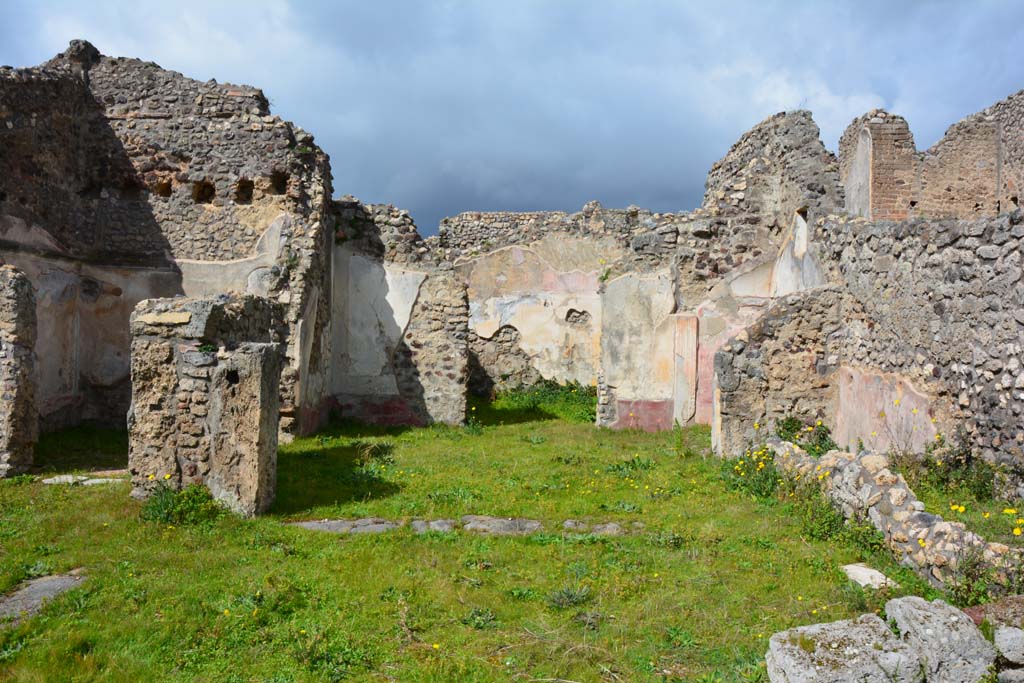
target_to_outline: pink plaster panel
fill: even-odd
[[[856,448],[860,440],[868,448],[885,451],[893,447],[921,452],[927,444],[933,441],[939,430],[935,422],[935,407],[929,397],[914,388],[908,380],[900,375],[874,373],[851,367],[840,367],[839,372],[839,405],[835,423],[834,437],[839,446]]]
[[[613,429],[638,429],[648,432],[653,432],[671,429],[673,425],[673,400],[638,400],[632,401],[620,400],[616,402],[617,412],[616,422],[611,425]]]

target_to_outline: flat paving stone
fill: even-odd
[[[86,486],[126,483],[125,480],[114,478],[91,478],[81,482],[81,485]]]
[[[349,533],[358,534],[373,534],[386,532],[400,527],[401,523],[395,522],[381,518],[367,518],[355,520]]]
[[[25,582],[12,593],[0,598],[0,622],[12,620],[8,625],[17,625],[22,619],[37,614],[49,600],[79,585],[85,578],[79,573],[71,573],[63,575],[54,575],[37,578]]]
[[[325,519],[323,520],[312,520],[288,523],[289,525],[311,530],[340,534],[345,534],[349,532],[354,524],[354,520],[331,520]]]
[[[451,532],[455,530],[457,524],[455,520],[447,519],[442,519],[438,520],[415,520],[411,522],[411,527],[415,533],[420,534],[430,532]]]
[[[597,524],[591,528],[590,533],[600,536],[620,536],[626,533],[625,529],[617,523],[613,522]]]
[[[401,523],[381,518],[364,518],[362,519],[314,520],[290,523],[290,525],[312,530],[340,534],[370,534],[386,532],[401,527]]]
[[[466,515],[461,518],[464,530],[493,535],[526,535],[540,531],[543,527],[541,521],[521,518],[503,518],[475,515]]]

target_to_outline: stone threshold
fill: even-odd
[[[407,524],[416,533],[464,531],[497,536],[525,536],[545,531],[542,521],[525,518],[508,518],[479,515],[466,515],[458,519],[438,519],[434,520],[414,519]],[[373,534],[382,533],[407,526],[406,520],[392,520],[376,517],[355,519],[329,519],[288,522],[289,526],[338,534]],[[645,526],[639,522],[624,525],[614,522],[592,523],[571,519],[562,523],[561,528],[564,532],[610,537],[641,531]]]

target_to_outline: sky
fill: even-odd
[[[826,146],[834,151],[843,129],[857,116],[877,106],[907,117],[920,150],[932,145],[952,123],[1024,88],[1024,0],[904,1],[730,1],[482,0],[478,1],[374,0],[122,1],[0,0],[0,64],[35,66],[63,50],[71,38],[86,38],[106,55],[138,57],[201,80],[251,84],[264,89],[276,113],[311,132],[331,157],[336,195],[351,194],[369,203],[391,203],[410,210],[422,233],[433,234],[441,217],[465,211],[522,210],[577,210],[593,198],[610,207],[636,205],[658,211],[686,211],[699,206],[707,171],[747,129],[779,110],[811,109]]]

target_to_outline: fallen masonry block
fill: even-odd
[[[919,660],[912,647],[898,639],[881,619],[874,615],[865,615],[855,619],[799,627],[775,634],[770,638],[766,661],[770,683],[847,683],[853,681],[860,683],[920,683],[923,679]]]
[[[841,568],[848,578],[862,587],[875,589],[876,590],[887,587],[895,587],[899,585],[887,577],[882,573],[862,563],[856,563],[842,566]]]
[[[79,475],[59,475],[41,480],[44,485],[75,485],[90,486],[121,483],[127,481],[124,479],[105,477],[90,477]]]
[[[1024,595],[1011,595],[983,605],[966,610],[977,625],[987,621],[994,629],[994,643],[1000,657],[1015,666],[1024,666]],[[1024,671],[1021,671],[1021,680],[1024,680]]]
[[[927,682],[932,683],[973,683],[985,679],[995,659],[995,650],[968,616],[960,610],[940,600],[930,602],[915,596],[889,600],[884,607],[888,618],[896,624],[904,642],[918,654],[926,670]]]

